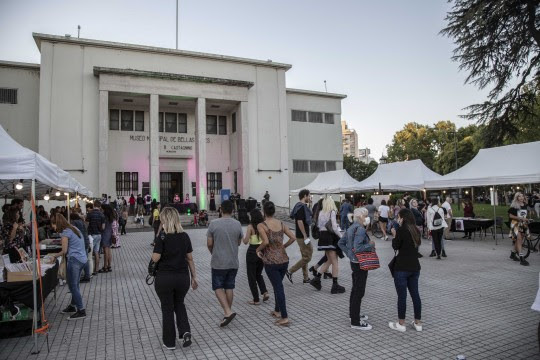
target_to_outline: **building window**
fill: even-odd
[[[135,131],[144,131],[144,111],[135,111]]]
[[[227,117],[225,116],[219,116],[219,135],[227,135]]]
[[[310,172],[312,173],[316,173],[325,172],[325,161],[313,160],[311,161],[310,162]]]
[[[187,133],[187,114],[183,113],[179,113],[178,116],[178,132],[181,133]]]
[[[116,190],[117,196],[128,196],[132,194],[137,195],[138,191],[138,172],[116,172]]]
[[[119,130],[119,110],[114,109],[110,109],[109,114],[109,129],[112,130]]]
[[[309,162],[306,160],[293,160],[293,172],[296,173],[308,173],[309,171]]]
[[[323,114],[319,112],[309,112],[309,122],[312,123],[323,123]]]
[[[7,104],[17,104],[17,99],[18,89],[6,88],[0,88],[0,103]]]
[[[218,194],[218,193],[222,188],[222,173],[220,172],[211,172],[207,173],[207,193],[209,194],[214,191],[214,194]]]
[[[236,112],[232,114],[232,133],[235,133],[236,131]]]
[[[131,111],[121,110],[121,130],[124,131],[133,131],[133,111]]]
[[[175,113],[165,113],[165,132],[172,133],[177,133],[177,114]]]
[[[332,171],[336,170],[336,161],[326,161],[326,171]]]
[[[306,113],[305,111],[293,110],[292,111],[292,121],[303,122],[307,122],[307,118]]]
[[[135,194],[138,193],[138,188],[139,190],[138,183],[138,172],[132,172],[131,175],[131,179],[132,183],[131,188],[131,192]]]
[[[206,133],[209,134],[217,135],[217,116],[213,115],[207,115],[206,118]]]
[[[334,114],[329,113],[325,113],[324,116],[326,125],[327,124],[334,124]]]
[[[164,114],[163,112],[159,112],[158,120],[159,124],[159,132],[164,132]]]

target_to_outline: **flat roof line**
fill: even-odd
[[[206,59],[244,64],[269,67],[280,69],[284,69],[286,71],[292,67],[292,65],[283,63],[274,62],[270,60],[265,61],[238,57],[181,50],[133,44],[106,41],[54,35],[33,32],[32,34],[37,45],[41,51],[41,41],[58,42],[92,46],[146,52],[150,52],[162,54],[175,55]]]
[[[222,85],[252,88],[251,87],[255,84],[252,82],[237,80],[209,77],[198,76],[182,74],[169,73],[129,69],[125,69],[102,67],[95,66],[93,71],[95,76],[99,76],[101,74],[108,74],[124,76],[133,76],[155,78],[170,80],[178,80],[202,83],[208,83]]]
[[[40,70],[40,64],[31,63],[19,62],[8,61],[0,60],[0,67],[17,68],[27,69],[34,70]]]
[[[323,92],[308,90],[290,88],[286,88],[286,92],[292,94],[308,95],[313,96],[328,97],[333,98],[344,99],[348,96],[347,95],[334,93]]]

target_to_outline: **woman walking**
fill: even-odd
[[[288,268],[289,259],[285,250],[285,248],[296,242],[296,236],[291,230],[280,221],[274,218],[275,210],[274,204],[270,201],[266,201],[263,209],[266,220],[258,224],[257,229],[259,234],[262,239],[262,243],[258,247],[256,253],[263,261],[266,273],[274,289],[275,303],[275,309],[270,315],[276,319],[275,324],[279,326],[289,326],[289,321],[286,306],[285,294],[283,284],[283,279]],[[289,240],[284,246],[283,241],[284,233],[289,237]]]
[[[80,290],[80,278],[83,269],[88,260],[85,249],[85,245],[82,233],[72,225],[68,223],[65,217],[60,214],[56,214],[51,220],[51,225],[56,232],[61,234],[62,251],[53,255],[57,258],[65,255],[67,260],[66,267],[67,280],[68,286],[72,296],[70,304],[60,312],[66,314],[72,314],[67,320],[77,320],[86,318],[86,314]]]
[[[125,235],[126,233],[126,226],[128,217],[128,213],[127,208],[128,207],[122,206],[120,219],[119,221],[121,232],[120,230],[120,235]]]
[[[160,203],[156,203],[158,202],[152,204],[152,211],[153,221],[152,225],[154,230],[154,234],[155,238],[158,235],[160,227],[161,222],[160,219]]]
[[[244,244],[250,244],[246,254],[247,273],[249,286],[253,296],[253,300],[248,303],[252,305],[260,305],[259,290],[263,297],[263,301],[267,301],[270,298],[263,278],[262,273],[264,266],[262,259],[258,257],[256,253],[257,249],[262,242],[257,228],[259,224],[264,221],[262,214],[258,209],[253,209],[250,213],[250,223],[247,228],[245,236],[243,240]]]
[[[388,223],[390,208],[386,205],[386,200],[382,199],[381,204],[378,209],[379,220],[379,224],[381,231],[382,231],[384,240],[386,241],[388,240],[388,236],[387,235],[386,230]]]
[[[372,326],[367,323],[368,315],[360,315],[361,303],[363,297],[365,293],[365,289],[367,281],[368,271],[360,269],[356,253],[369,251],[373,251],[375,247],[375,243],[369,239],[365,228],[370,220],[366,218],[368,214],[368,210],[364,208],[358,208],[354,210],[354,223],[347,231],[343,237],[338,242],[339,246],[348,257],[350,261],[350,265],[352,272],[352,286],[349,303],[349,315],[351,322],[351,328],[359,330],[371,330]]]
[[[189,236],[183,231],[178,211],[172,207],[166,207],[160,215],[163,231],[156,239],[151,261],[159,264],[155,282],[155,289],[161,303],[163,331],[163,346],[170,350],[176,349],[175,316],[179,337],[183,342],[182,347],[189,347],[192,343],[189,322],[184,300],[191,284],[192,289],[196,290],[198,286],[192,252],[192,246]]]
[[[444,217],[444,212],[442,208],[438,205],[438,200],[435,196],[431,200],[431,204],[427,211],[427,226],[431,233],[432,238],[435,248],[435,252],[438,260],[441,260],[441,256],[442,238],[444,230],[448,225],[446,223]]]
[[[113,223],[115,219],[114,216],[114,212],[110,205],[104,204],[102,206],[103,213],[105,217],[105,228],[102,235],[101,240],[101,246],[103,250],[104,263],[103,268],[98,271],[100,273],[105,273],[113,271],[111,267],[112,255],[111,251],[113,232]]]
[[[418,258],[418,249],[421,243],[421,237],[416,225],[414,216],[409,209],[401,209],[398,215],[398,221],[400,225],[395,238],[392,241],[392,246],[394,250],[398,251],[394,267],[394,282],[398,298],[397,306],[398,308],[398,322],[389,322],[389,328],[402,332],[406,331],[405,321],[407,297],[407,288],[413,301],[414,313],[414,320],[411,325],[416,331],[422,331],[421,316],[421,301],[418,289],[418,281],[420,273],[420,266]]]
[[[325,254],[328,260],[323,265],[319,267],[314,277],[309,283],[318,290],[321,290],[321,275],[325,273],[328,268],[332,265],[332,276],[333,284],[331,290],[332,295],[333,294],[345,293],[345,287],[338,285],[338,256],[336,252],[338,240],[341,238],[341,234],[338,229],[337,225],[336,216],[337,209],[332,198],[328,197],[323,202],[323,207],[318,216],[317,224],[320,234],[318,246],[318,251],[325,251]]]

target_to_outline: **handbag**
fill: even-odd
[[[311,230],[311,235],[313,238],[318,240],[320,237],[320,231],[316,223],[312,225]]]
[[[150,262],[148,266],[148,274],[146,277],[146,281],[147,285],[151,285],[153,284],[155,280],[155,276],[157,275],[158,265],[159,262],[157,262],[157,263],[152,260],[150,260]]]
[[[379,259],[375,251],[367,251],[369,252],[364,252],[356,253],[355,255],[358,260],[360,267],[361,270],[366,270],[364,271],[379,269],[380,265]]]
[[[395,267],[395,265],[397,257],[397,250],[394,251],[394,256],[393,258],[388,265],[390,272],[392,276],[393,277],[394,277]]]

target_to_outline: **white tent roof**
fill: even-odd
[[[540,183],[540,141],[527,143],[511,145],[485,149],[481,149],[477,155],[468,163],[459,169],[440,178],[440,179],[426,182],[426,188],[451,188],[475,186],[505,185],[512,184]]]
[[[427,181],[431,181],[441,178],[442,176],[427,168],[421,160],[417,159],[416,160],[397,162],[385,164],[380,164],[375,172],[371,176],[359,183],[358,191],[362,191],[379,189],[379,183],[382,190],[415,191],[423,190]]]
[[[11,192],[10,186],[14,180],[29,180],[34,179],[39,182],[41,188],[51,188],[69,192],[77,192],[83,195],[92,196],[91,192],[83,186],[68,173],[39,154],[18,144],[0,125],[0,176],[1,184],[0,193],[7,194]]]
[[[358,186],[359,182],[354,179],[348,174],[346,170],[337,170],[319,173],[315,179],[309,184],[300,189],[292,190],[291,193],[298,193],[302,189],[308,189],[311,193],[318,194],[335,194],[356,191],[356,187]]]

